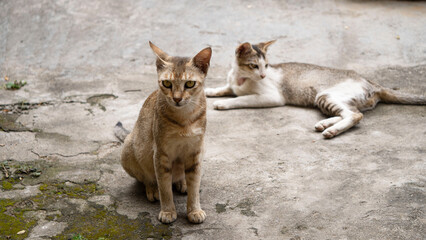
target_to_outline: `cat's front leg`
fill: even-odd
[[[205,89],[205,93],[207,97],[212,97],[229,96],[234,95],[234,94],[229,84],[226,85],[226,86],[215,88],[207,88]]]
[[[177,217],[175,206],[173,201],[172,182],[172,164],[166,155],[162,154],[155,154],[154,160],[155,162],[155,169],[158,186],[159,193],[160,197],[161,210],[158,219],[163,223],[170,223],[175,221]]]
[[[199,191],[200,187],[201,175],[201,158],[202,154],[198,153],[191,159],[185,169],[185,176],[187,184],[187,212],[188,220],[193,223],[203,223],[206,217],[206,213],[201,209]]]
[[[214,109],[221,110],[240,108],[253,108],[270,107],[283,106],[285,102],[283,98],[278,95],[264,95],[254,94],[252,95],[247,95],[229,99],[217,101],[213,103]]]

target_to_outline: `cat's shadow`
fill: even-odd
[[[133,196],[138,200],[145,202],[154,204],[159,203],[159,201],[151,202],[147,200],[146,193],[145,185],[141,182],[135,180],[129,189],[130,194]],[[185,193],[181,193],[175,189],[174,185],[173,188],[173,195],[175,199],[181,199],[182,197],[186,197],[187,194]]]

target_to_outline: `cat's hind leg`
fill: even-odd
[[[315,126],[318,131],[322,131],[321,128],[325,128],[321,134],[326,138],[332,138],[336,136],[349,129],[360,122],[363,116],[356,107],[349,104],[345,103],[337,98],[330,97],[328,94],[317,97],[316,103],[320,110],[325,114],[333,117],[328,119],[322,120]]]
[[[150,202],[153,202],[160,199],[159,196],[157,184],[155,178],[150,177],[149,174],[146,174],[137,160],[132,146],[133,144],[131,136],[130,138],[126,138],[123,148],[121,156],[121,164],[123,168],[128,174],[144,184],[147,198]]]
[[[363,116],[363,114],[358,111],[345,111],[340,115],[344,118],[343,119],[331,127],[328,128],[322,132],[322,135],[326,138],[332,138],[338,135],[352,127],[357,124],[362,120]]]
[[[145,187],[147,199],[151,202],[153,202],[157,200],[160,200],[159,195],[158,187],[157,187],[156,183],[150,184],[145,183]]]
[[[187,189],[186,181],[185,179],[181,179],[180,181],[174,183],[174,185],[177,191],[179,191],[181,193],[186,193]]]
[[[131,176],[135,178],[139,181],[143,183],[145,183],[145,177],[143,173],[143,169],[140,166],[136,158],[133,147],[132,148],[133,143],[131,139],[131,137],[129,137],[124,143],[123,149],[121,155],[121,164],[124,170]]]

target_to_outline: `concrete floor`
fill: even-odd
[[[223,85],[237,45],[245,41],[255,42],[278,39],[268,52],[271,63],[290,61],[313,63],[330,67],[352,69],[385,86],[409,93],[426,95],[426,2],[406,1],[208,1],[126,1],[0,0],[0,85],[5,84],[4,77],[14,80],[25,80],[29,83],[18,91],[0,89],[0,159],[2,166],[0,198],[0,239],[65,239],[83,237],[90,239],[134,239],[147,238],[200,239],[426,239],[425,193],[426,110],[424,106],[381,105],[369,112],[358,126],[332,140],[325,140],[312,126],[323,117],[318,110],[288,106],[278,108],[214,111],[212,105],[214,99],[208,99],[208,125],[201,188],[201,203],[208,216],[205,224],[193,225],[186,220],[186,195],[174,194],[179,219],[171,225],[161,225],[156,219],[160,205],[147,202],[142,186],[126,174],[119,164],[120,143],[114,138],[112,128],[118,120],[131,129],[144,100],[156,87],[155,59],[148,45],[148,39],[170,54],[192,56],[207,45],[212,47],[213,55],[206,85],[212,87]],[[30,166],[33,170],[18,171]]]

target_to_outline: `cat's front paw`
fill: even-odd
[[[204,90],[207,97],[212,97],[216,96],[216,92],[214,88],[205,88]]]
[[[206,218],[206,214],[203,210],[199,209],[200,210],[194,210],[189,213],[188,214],[188,220],[192,223],[200,223],[204,222],[205,218]]]
[[[213,103],[214,109],[218,110],[222,110],[229,109],[230,107],[227,103],[226,101],[216,101]]]
[[[177,215],[176,211],[175,211],[170,212],[160,211],[158,219],[159,219],[159,221],[166,224],[171,223],[175,221],[177,217]]]

